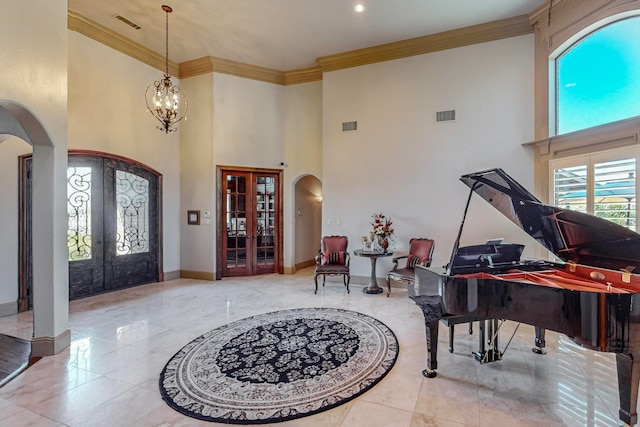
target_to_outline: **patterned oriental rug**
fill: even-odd
[[[261,314],[231,323],[213,330],[193,340],[170,359],[160,375],[160,391],[163,398],[172,408],[188,416],[202,420],[236,424],[258,424],[285,421],[310,415],[338,406],[360,395],[380,381],[394,365],[398,355],[398,345],[396,337],[388,327],[374,318],[352,311],[328,308],[303,308]]]

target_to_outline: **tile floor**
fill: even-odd
[[[276,424],[281,427],[304,426],[482,427],[523,426],[613,426],[622,424],[617,418],[618,398],[614,355],[583,350],[564,336],[547,333],[548,355],[542,356],[532,353],[533,327],[505,323],[501,336],[501,349],[516,331],[502,362],[478,364],[470,354],[477,349],[477,335],[470,336],[465,325],[457,326],[454,354],[446,352],[447,330],[441,327],[438,377],[431,380],[421,376],[426,360],[423,314],[402,288],[394,288],[391,296],[362,294],[362,285],[352,284],[351,294],[347,295],[342,283],[330,282],[314,296],[311,268],[292,275],[268,275],[250,278],[229,278],[214,282],[182,279],[148,285],[71,302],[70,309],[71,347],[58,355],[44,358],[0,390],[0,426],[214,426],[219,425],[188,418],[173,410],[161,400],[158,388],[159,374],[166,362],[184,345],[204,332],[229,322],[260,313],[295,307],[335,307],[357,311],[378,318],[394,331],[400,343],[399,358],[391,372],[376,386],[353,401],[313,416]],[[26,338],[31,336],[31,313],[0,318],[0,332]]]

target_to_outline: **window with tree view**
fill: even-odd
[[[613,152],[592,154],[556,160],[551,162],[552,180],[552,193],[554,197],[554,204],[559,207],[593,214],[633,230],[637,232],[637,195],[638,179],[637,170],[640,159],[640,149],[636,148]]]

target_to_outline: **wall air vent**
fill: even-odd
[[[115,15],[114,17],[119,20],[137,30],[140,29],[141,29],[141,27],[133,22],[124,17],[120,15]]]
[[[436,112],[436,122],[442,122],[455,121],[456,117],[456,111],[454,110],[447,110],[445,111],[440,111]]]
[[[357,129],[357,121],[352,121],[350,122],[343,122],[342,125],[342,131],[345,132],[352,131],[356,131]]]

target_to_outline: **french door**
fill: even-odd
[[[220,255],[222,276],[243,276],[279,272],[281,264],[280,185],[280,171],[225,170],[221,170],[220,178],[221,186],[219,219],[221,242]]]
[[[69,272],[69,298],[74,299],[160,280],[160,184],[161,176],[156,172],[130,160],[95,153],[81,154],[70,153],[68,158],[67,179],[67,241]],[[24,285],[31,306],[30,290],[31,286],[30,259],[35,242],[31,242],[31,201],[30,158],[26,162],[25,197],[23,201],[25,220],[25,250],[26,268]]]

